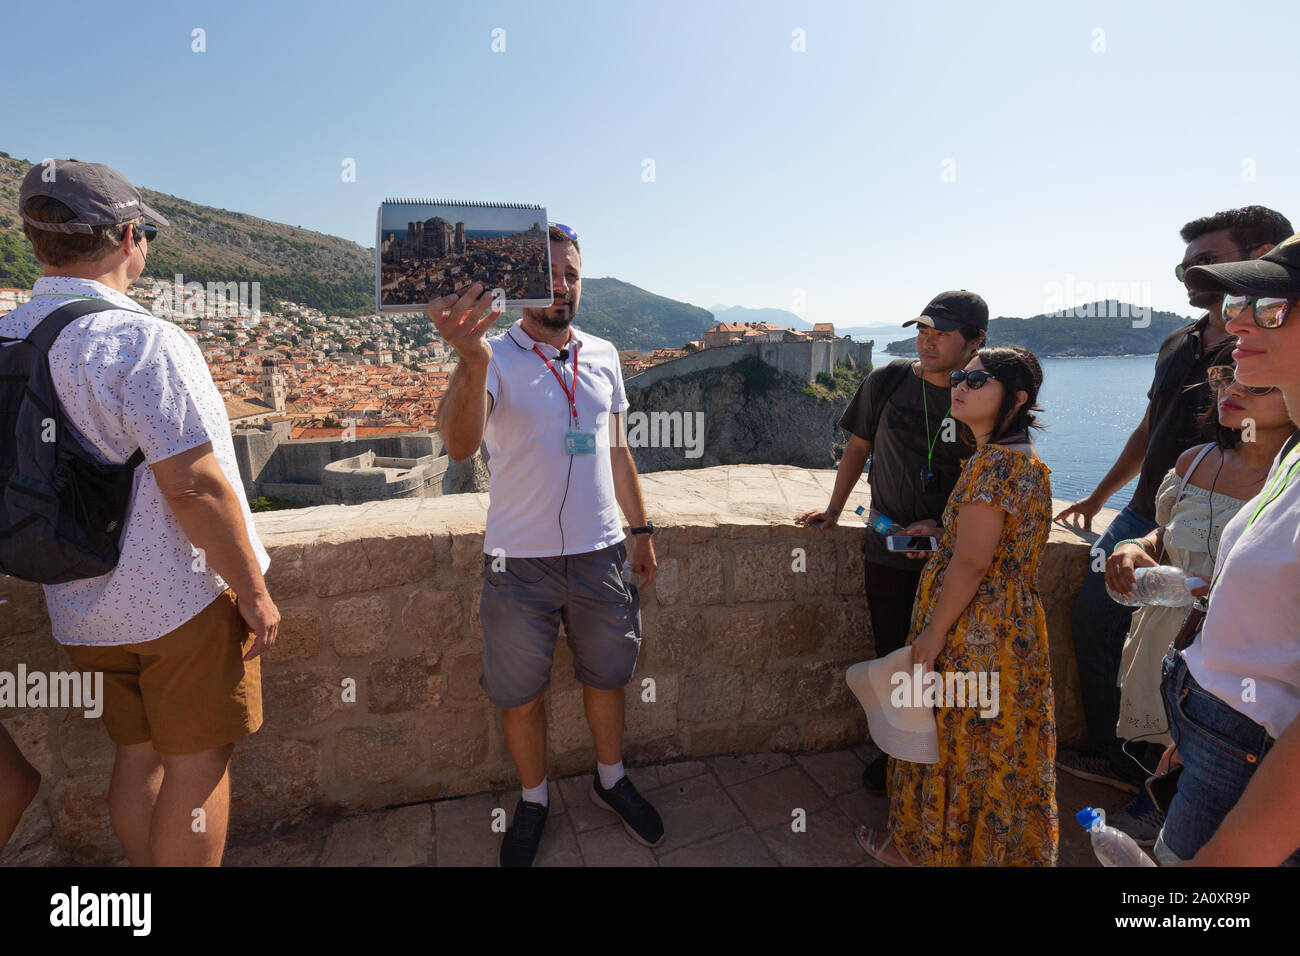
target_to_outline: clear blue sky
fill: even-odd
[[[804,319],[841,325],[894,324],[911,317],[938,291],[962,286],[982,292],[996,316],[1041,313],[1068,281],[1119,284],[1159,308],[1189,311],[1171,267],[1182,257],[1178,229],[1187,219],[1257,201],[1300,221],[1300,114],[1289,78],[1300,55],[1300,14],[1295,3],[1208,2],[1026,3],[666,2],[223,3],[22,4],[6,13],[6,84],[0,148],[29,160],[68,155],[113,164],[139,185],[374,245],[376,203],[388,195],[539,203],[581,233],[586,276],[612,276],[692,304],[792,308],[796,288],[805,291]],[[206,30],[206,53],[190,51],[195,27]],[[346,158],[356,160],[356,183],[340,179]],[[494,28],[505,29],[505,53],[492,52]],[[804,30],[807,52],[793,52],[794,30]],[[643,182],[644,159],[655,161],[655,182]]]

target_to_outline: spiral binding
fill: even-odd
[[[534,204],[528,204],[489,202],[438,200],[411,198],[388,198],[383,201],[385,205],[393,204],[451,206],[462,206],[476,208],[530,209],[539,211],[545,207]]]

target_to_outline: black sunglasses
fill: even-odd
[[[1226,293],[1223,300],[1222,313],[1225,323],[1236,320],[1247,308],[1251,308],[1254,322],[1257,327],[1268,329],[1277,329],[1283,325],[1294,300],[1280,297],[1244,296]]]
[[[132,225],[134,226],[134,241],[137,245],[142,237],[147,242],[153,243],[160,229],[154,225],[142,223],[137,223]]]
[[[988,381],[996,377],[984,370],[978,370],[968,371],[959,369],[950,372],[950,387],[955,388],[964,381],[972,391],[982,387]]]

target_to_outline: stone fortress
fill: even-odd
[[[440,435],[426,430],[377,435],[357,435],[355,424],[345,422],[339,437],[292,439],[292,422],[285,412],[286,383],[273,358],[266,358],[259,378],[262,401],[245,403],[251,413],[232,420],[232,439],[243,485],[249,499],[264,496],[279,498],[305,505],[348,504],[395,499],[431,497],[476,490],[473,459],[460,463],[452,462],[445,453]]]
[[[848,365],[866,368],[872,361],[873,341],[855,342],[848,336],[835,336],[830,324],[817,325],[811,334],[782,328],[772,323],[721,323],[703,334],[697,350],[650,367],[625,379],[628,387],[643,388],[662,380],[706,369],[726,367],[748,356],[754,356],[783,373],[810,383],[821,373],[832,374],[837,366]]]

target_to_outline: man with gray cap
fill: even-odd
[[[833,527],[870,458],[869,482],[872,510],[905,527],[906,534],[932,534],[960,474],[962,461],[972,453],[956,440],[956,422],[945,423],[951,409],[949,374],[966,366],[985,341],[989,312],[984,299],[971,291],[958,290],[941,293],[929,302],[919,317],[903,324],[917,326],[917,361],[903,358],[871,371],[838,421],[850,436],[839,465],[834,489],[826,510],[798,515],[795,523],[824,529]],[[885,536],[869,530],[864,540],[865,586],[876,654],[879,658],[905,645],[908,636],[914,600],[925,561],[887,550]],[[885,793],[886,758],[882,755],[864,771],[863,785],[877,794]]]
[[[256,534],[234,456],[228,416],[196,342],[176,324],[152,316],[125,293],[143,273],[150,244],[167,220],[144,203],[139,191],[112,167],[73,160],[47,160],[28,171],[18,197],[25,231],[43,270],[27,303],[0,319],[0,337],[24,340],[53,313],[69,306],[81,315],[64,325],[47,349],[50,374],[70,436],[95,460],[106,465],[147,461],[149,468],[135,468],[116,566],[97,576],[44,585],[52,632],[80,671],[104,673],[103,722],[117,750],[108,799],[112,824],[132,865],[219,865],[224,848],[229,808],[228,765],[235,741],[256,731],[262,722],[259,653],[275,642],[279,616],[262,576],[270,561]]]

